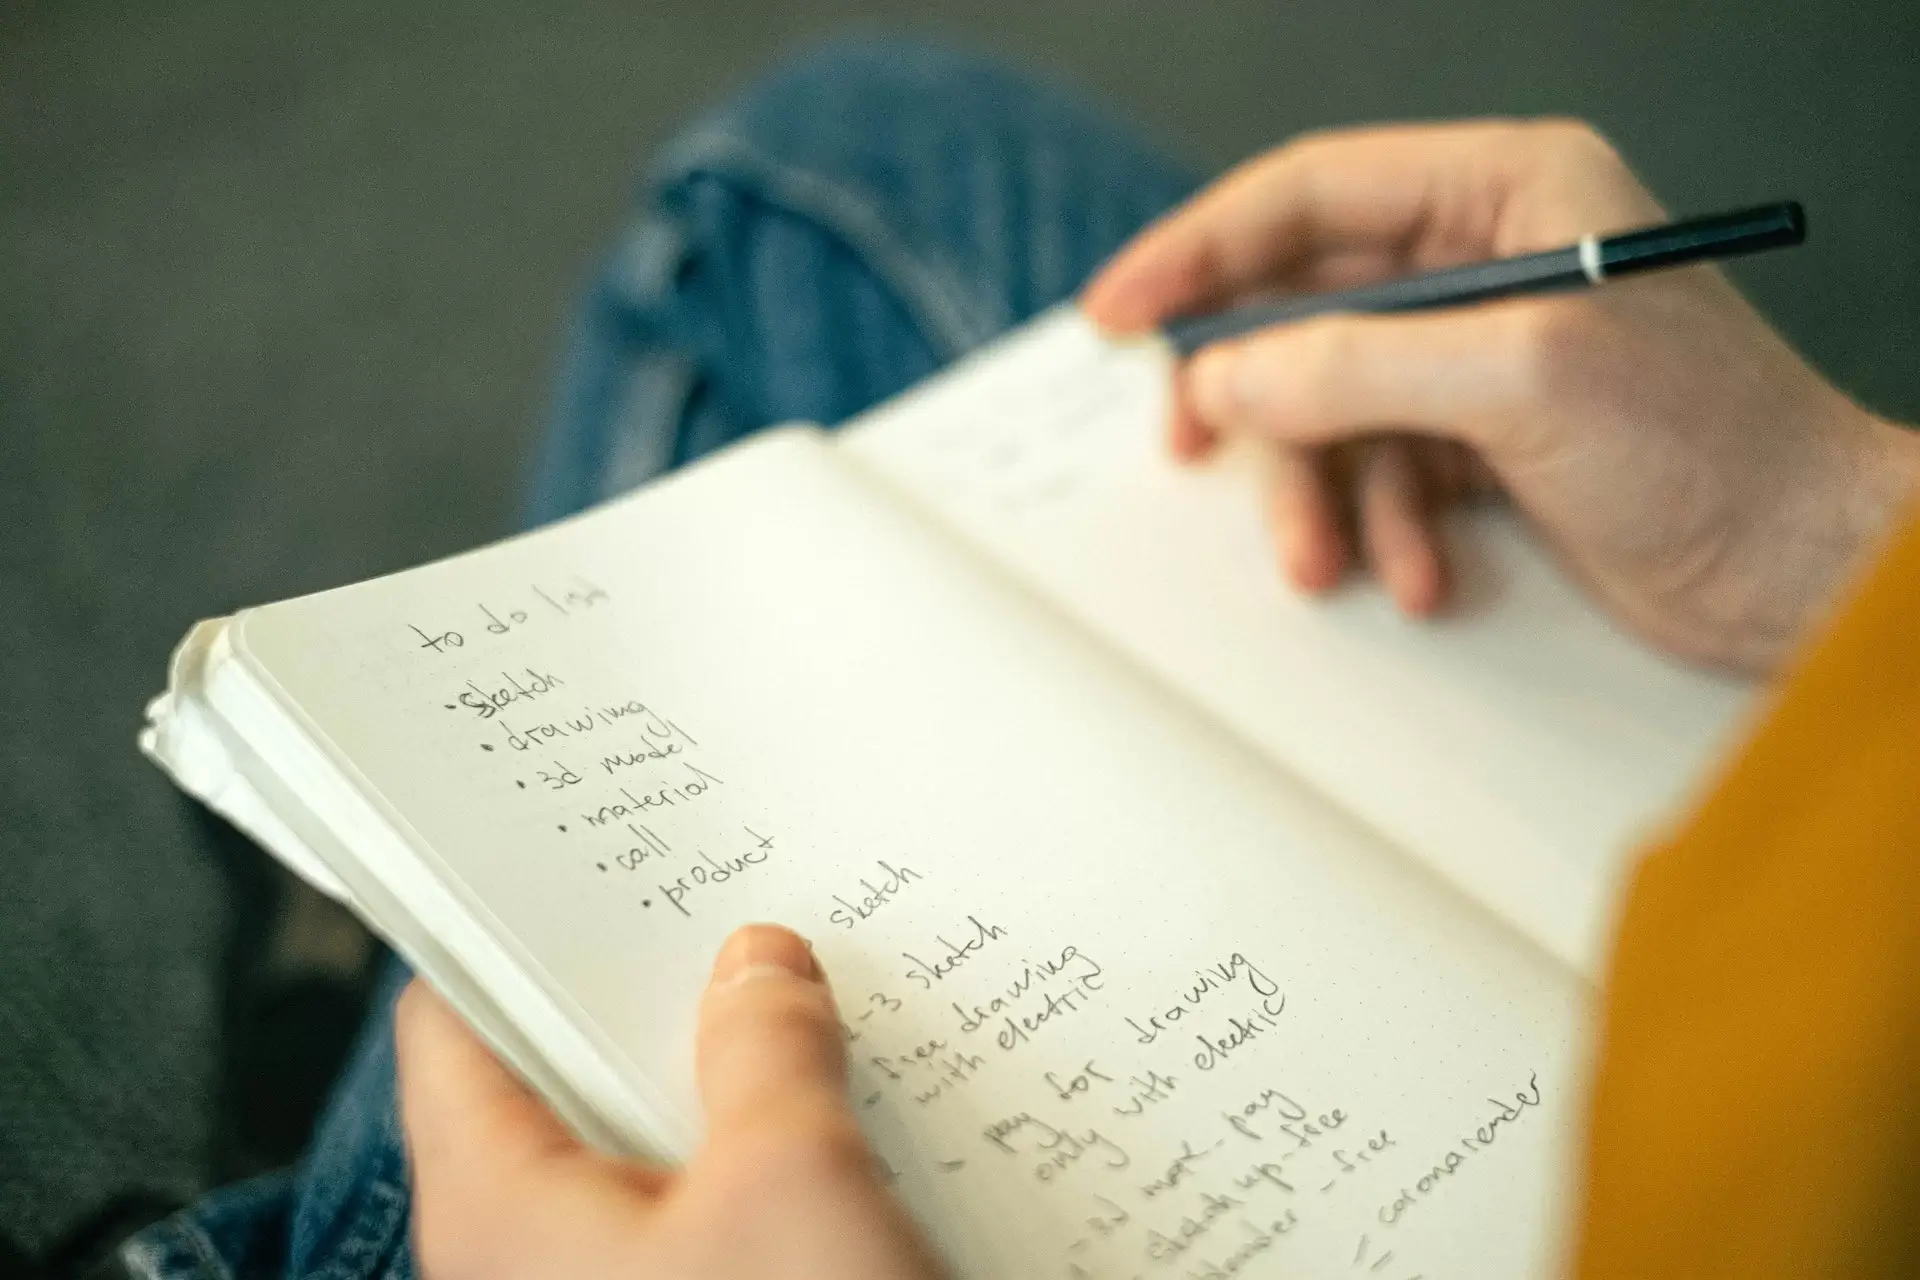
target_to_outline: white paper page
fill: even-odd
[[[1612,896],[1631,849],[1685,796],[1740,720],[1750,694],[1742,683],[1659,656],[1614,627],[1567,582],[1508,512],[1482,511],[1461,518],[1450,535],[1464,558],[1459,609],[1438,622],[1406,621],[1375,586],[1355,583],[1327,600],[1304,597],[1281,580],[1250,467],[1177,468],[1162,446],[1168,355],[1157,343],[1107,343],[1073,310],[1061,310],[848,428],[841,446],[943,524],[1260,749],[1519,926],[1571,965],[1590,971],[1604,945]]]
[[[905,1197],[965,1275],[1315,1275],[1520,1277],[1546,1274],[1555,1255],[1565,1144],[1577,1112],[1583,988],[1524,941],[1360,830],[878,493],[812,435],[794,433],[749,445],[583,521],[409,574],[242,615],[240,649],[440,867],[448,880],[633,1078],[656,1082],[671,1106],[669,1143],[684,1152],[698,1131],[689,1044],[696,999],[718,942],[742,921],[777,919],[814,939],[841,1001],[856,1070],[852,1097]]]

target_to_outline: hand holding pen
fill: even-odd
[[[1407,613],[1431,614],[1445,602],[1448,566],[1438,518],[1449,504],[1490,490],[1506,493],[1617,618],[1668,650],[1751,670],[1771,669],[1823,607],[1920,478],[1920,448],[1911,434],[1871,416],[1815,374],[1712,266],[1659,271],[1589,289],[1604,236],[1662,224],[1665,215],[1602,137],[1563,121],[1486,122],[1361,130],[1311,136],[1247,163],[1141,234],[1088,285],[1082,304],[1095,321],[1118,333],[1160,328],[1200,350],[1180,367],[1171,437],[1176,455],[1195,458],[1223,435],[1267,441],[1272,519],[1283,566],[1301,588],[1327,590],[1362,556]],[[1245,317],[1225,323],[1218,339],[1176,323],[1246,303],[1376,286],[1435,270],[1560,251],[1557,292],[1493,291],[1465,304],[1370,312],[1342,307],[1243,331]]]

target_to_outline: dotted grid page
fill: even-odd
[[[897,1188],[962,1274],[981,1276],[1346,1276],[1391,1280],[1542,1276],[1557,1258],[1568,1136],[1575,1127],[1585,988],[1522,939],[1427,876],[874,489],[813,434],[767,437],[585,518],[438,565],[248,613],[239,624],[244,657],[406,831],[442,878],[567,1006],[622,1074],[650,1083],[688,1136],[699,1132],[689,1048],[697,999],[717,944],[743,921],[780,920],[813,939],[838,993],[852,1068],[851,1097]]]
[[[1307,598],[1284,583],[1263,520],[1255,458],[1242,455],[1197,468],[1172,464],[1162,445],[1169,355],[1161,343],[1105,341],[1074,309],[1060,309],[849,428],[841,445],[861,465],[1117,650],[1578,969],[1595,973],[1616,888],[1633,848],[1683,800],[1743,719],[1751,694],[1743,683],[1660,656],[1618,630],[1570,584],[1507,511],[1479,510],[1448,530],[1460,564],[1457,609],[1426,623],[1402,618],[1379,588],[1358,581],[1325,599]]]

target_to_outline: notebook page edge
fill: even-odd
[[[309,846],[344,886],[348,906],[434,987],[516,1072],[546,1098],[580,1137],[603,1149],[651,1157],[672,1155],[671,1145],[644,1111],[603,1078],[595,1052],[577,1043],[512,970],[513,961],[500,955],[455,895],[440,893],[410,866],[406,835],[374,812],[340,814],[340,797],[359,793],[354,782],[316,750],[300,717],[287,710],[244,660],[237,659],[214,677],[208,700],[218,716],[247,727],[246,737],[265,772],[285,788],[274,809],[302,811],[308,821],[291,823],[314,833]],[[319,816],[330,808],[340,815],[330,821]]]

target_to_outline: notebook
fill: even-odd
[[[201,623],[183,640],[141,743],[164,770],[390,941],[582,1135],[610,1150],[676,1160],[700,1141],[689,1044],[699,992],[721,938],[744,921],[782,921],[812,940],[837,991],[852,1063],[851,1098],[896,1188],[960,1275],[1518,1277],[1554,1273],[1573,1192],[1594,977],[1631,852],[1682,804],[1748,711],[1747,686],[1651,653],[1598,615],[1509,515],[1475,511],[1448,531],[1463,558],[1460,607],[1440,621],[1409,622],[1368,585],[1309,600],[1284,585],[1262,525],[1255,459],[1176,468],[1159,445],[1170,356],[1155,342],[1111,342],[1066,307],[841,429],[777,428],[562,523],[410,571]]]

